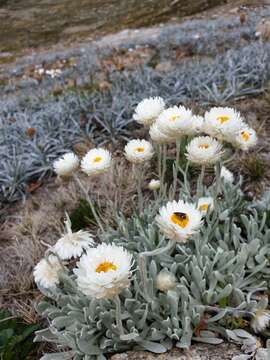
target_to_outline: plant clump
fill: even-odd
[[[196,116],[188,109],[172,107],[150,117],[152,125],[163,135],[167,129],[182,129],[174,133],[170,132],[170,142],[166,143],[144,140],[130,140],[125,149],[125,155],[132,168],[137,193],[134,213],[127,215],[111,203],[109,217],[103,215],[102,209],[96,210],[93,203],[93,195],[80,180],[80,173],[76,169],[68,181],[75,181],[84,194],[97,225],[90,234],[82,230],[73,233],[71,222],[67,220],[67,234],[62,236],[55,245],[48,249],[44,258],[36,266],[34,272],[35,282],[45,297],[37,305],[37,311],[49,321],[47,328],[36,332],[36,341],[46,341],[55,343],[61,353],[43,355],[43,360],[62,358],[80,360],[104,360],[106,355],[131,349],[145,349],[154,353],[163,353],[175,346],[179,348],[189,348],[192,342],[197,341],[212,344],[221,344],[225,339],[242,345],[242,352],[251,356],[258,351],[257,334],[265,338],[269,337],[270,312],[267,295],[270,277],[270,263],[268,205],[263,201],[248,200],[241,189],[242,178],[236,181],[231,172],[222,165],[233,153],[239,130],[246,129],[247,125],[240,114],[226,108],[212,111],[211,135],[207,131],[207,114],[198,128]],[[88,173],[90,181],[95,176],[105,191],[104,180],[109,167],[115,167],[114,154],[104,149],[96,148],[90,152],[95,155],[81,160],[81,171],[102,161],[102,156],[109,161],[97,171]],[[149,162],[155,167],[155,180],[149,184],[151,191],[150,198],[141,190]],[[172,180],[169,184],[166,179],[168,150],[174,149],[175,156],[172,166]],[[205,185],[205,168],[214,168],[214,179],[210,185]],[[196,186],[192,186],[190,167],[200,168]],[[243,153],[254,145],[254,141],[250,146],[242,146]],[[214,139],[212,130],[215,125],[217,135]],[[196,148],[193,152],[196,156],[190,156],[191,148]],[[196,132],[190,132],[196,122]],[[148,130],[150,125],[148,121],[144,125]],[[164,121],[170,125],[159,126]],[[186,157],[184,169],[181,164]],[[188,143],[185,149],[180,145]],[[243,141],[250,141],[244,136]]]

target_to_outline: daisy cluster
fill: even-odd
[[[56,174],[60,177],[67,178],[73,176],[76,171],[80,167],[83,172],[89,176],[93,176],[98,175],[108,170],[111,165],[111,155],[109,151],[105,149],[101,148],[96,148],[88,151],[84,157],[82,158],[81,163],[77,155],[71,152],[65,154],[53,163],[53,168]]]
[[[96,246],[92,235],[88,232],[84,231],[72,232],[70,219],[68,217],[65,223],[66,227],[66,231],[53,247],[49,248],[48,256],[41,260],[34,268],[34,279],[40,288],[49,289],[55,289],[59,283],[59,274],[63,268],[61,261],[81,258],[76,267],[73,271],[77,279],[78,287],[82,293],[88,296],[96,298],[111,298],[116,295],[123,289],[129,286],[130,280],[132,261],[132,255],[121,247],[103,244]]]
[[[95,211],[92,201],[92,196],[79,179],[78,170],[91,178],[105,177],[105,173],[114,167],[112,152],[103,148],[95,148],[88,151],[81,160],[75,153],[66,153],[52,164],[58,177],[73,180],[81,187],[96,219],[96,227],[91,232],[82,230],[73,233],[71,221],[66,214],[65,231],[56,243],[49,248],[44,258],[34,268],[34,279],[40,289],[49,299],[38,306],[39,312],[53,321],[49,328],[36,334],[38,340],[49,340],[71,348],[67,353],[80,360],[104,359],[104,354],[125,350],[134,346],[158,353],[166,351],[175,345],[181,348],[190,347],[191,340],[219,344],[224,336],[241,342],[240,338],[251,335],[241,329],[235,333],[226,326],[231,317],[237,322],[247,323],[255,334],[265,333],[270,324],[270,316],[267,299],[260,299],[261,293],[265,291],[270,272],[269,230],[266,215],[259,215],[254,205],[247,205],[244,195],[240,188],[241,180],[235,184],[234,174],[223,165],[223,156],[228,147],[246,151],[257,143],[256,132],[246,124],[238,112],[230,108],[212,108],[202,116],[195,115],[183,106],[166,108],[164,99],[157,97],[143,100],[135,109],[134,120],[148,129],[150,139],[131,139],[122,150],[128,164],[132,165],[134,180],[137,185],[136,210],[128,217],[119,210],[112,208],[113,225],[106,223],[100,213]],[[197,188],[193,189],[189,183],[188,167],[182,169],[179,160],[183,157],[189,162],[201,167],[202,171],[197,180]],[[165,180],[166,164],[166,150],[168,146],[176,148],[172,184],[167,184]],[[211,185],[204,187],[204,170],[205,166],[214,168],[215,177]],[[142,192],[145,171],[154,171],[155,175]],[[149,165],[156,158],[158,163],[156,172]],[[184,139],[185,150],[179,144]],[[178,173],[182,174],[183,181],[179,179]]]
[[[190,142],[187,148],[187,156],[190,161],[200,164],[207,163],[205,164],[215,163],[220,157],[222,153],[222,147],[221,143],[226,143],[245,151],[256,145],[257,141],[256,132],[246,124],[239,112],[229,107],[214,107],[206,112],[204,116],[194,115],[191,110],[181,106],[174,106],[166,108],[164,100],[158,97],[146,99],[139,103],[135,110],[134,119],[139,123],[149,128],[150,137],[153,142],[159,144],[170,144],[187,136],[192,137],[202,134],[205,136],[196,137]]]

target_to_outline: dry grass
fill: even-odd
[[[244,176],[244,191],[248,192],[252,197],[260,195],[265,188],[269,187],[270,177],[270,169],[267,165],[270,159],[269,148],[270,124],[269,111],[270,113],[270,97],[268,92],[260,96],[252,98],[242,99],[231,105],[238,109],[245,118],[248,124],[256,130],[258,138],[258,144],[252,151],[244,152],[239,152],[234,156],[233,160],[230,164],[231,169],[237,174],[240,174]]]

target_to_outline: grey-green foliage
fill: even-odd
[[[105,359],[104,354],[135,348],[160,353],[170,349],[173,345],[182,348],[188,348],[192,340],[216,344],[222,342],[224,337],[232,340],[232,333],[225,326],[227,317],[251,319],[256,309],[268,307],[266,300],[259,300],[258,293],[268,290],[270,274],[270,229],[266,222],[267,216],[260,204],[248,202],[240,190],[238,185],[220,184],[219,194],[216,198],[215,209],[204,221],[201,231],[185,244],[179,244],[169,253],[147,258],[147,287],[151,300],[147,300],[142,285],[139,271],[136,267],[130,287],[120,294],[124,335],[120,335],[115,319],[115,306],[113,301],[89,299],[78,291],[75,277],[67,271],[61,274],[61,286],[54,292],[42,290],[46,297],[37,307],[38,312],[49,319],[49,327],[37,333],[36,340],[57,343],[59,350],[70,348],[66,353],[45,356],[44,360],[63,358],[80,360]],[[133,253],[136,259],[141,252],[164,246],[167,241],[161,234],[155,223],[155,216],[164,199],[147,205],[142,215],[135,215],[128,219],[121,214],[117,220],[117,228],[108,230],[102,241],[113,242],[123,246]],[[165,268],[175,274],[178,283],[175,289],[164,292],[159,291],[155,286],[156,275]],[[216,184],[207,190],[210,195],[216,194]],[[183,197],[188,200],[192,198],[191,194],[183,192]],[[205,326],[201,330],[202,319]]]

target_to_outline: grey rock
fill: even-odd
[[[241,350],[237,345],[228,343],[224,343],[217,346],[210,345],[206,344],[198,344],[192,345],[189,350],[174,349],[164,354],[153,354],[146,351],[131,351],[120,354],[116,354],[111,357],[110,360],[174,360],[231,360],[235,356],[241,354]]]

